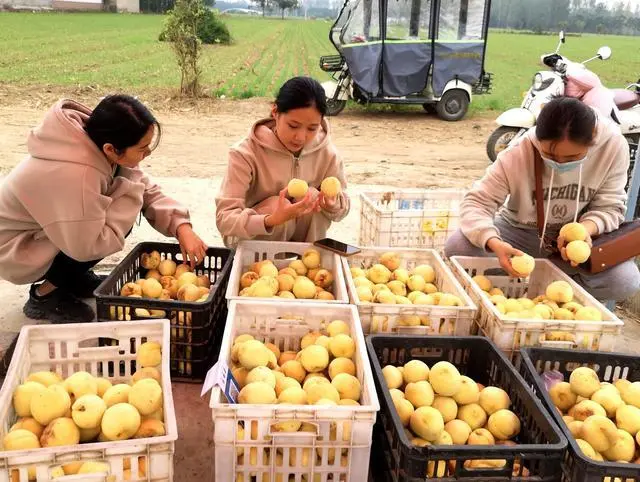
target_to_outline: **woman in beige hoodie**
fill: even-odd
[[[215,201],[217,226],[226,245],[232,247],[241,239],[252,239],[309,242],[324,238],[332,221],[340,221],[348,214],[350,203],[347,195],[344,167],[330,138],[329,126],[324,117],[327,109],[324,91],[319,82],[307,77],[297,77],[289,80],[281,87],[272,109],[271,117],[256,122],[247,137],[231,148],[227,172]],[[303,199],[289,199],[286,186],[294,177],[308,182],[309,190]],[[338,178],[342,185],[342,191],[334,198],[325,197],[319,190],[322,180],[332,176]]]
[[[52,107],[40,125],[31,131],[27,143],[29,156],[17,165],[0,186],[0,277],[15,284],[33,283],[23,312],[32,319],[48,319],[53,322],[88,322],[94,318],[93,310],[78,298],[89,298],[102,280],[90,269],[102,259],[123,249],[126,237],[141,213],[159,233],[178,238],[185,258],[195,264],[204,258],[206,246],[192,230],[187,209],[169,197],[139,169],[138,165],[157,146],[161,128],[149,109],[131,96],[118,95],[104,98],[93,111],[72,100],[61,100]]]
[[[574,98],[560,97],[549,102],[542,110],[537,120],[537,126],[530,129],[517,143],[501,153],[482,179],[475,183],[461,204],[461,229],[447,241],[445,255],[482,256],[493,254],[500,260],[500,265],[514,277],[518,276],[511,266],[510,257],[524,252],[535,257],[548,257],[599,300],[624,300],[640,288],[640,273],[634,261],[630,260],[601,273],[593,274],[567,262],[563,239],[558,235],[562,226],[575,221],[580,222],[591,237],[617,230],[625,215],[627,195],[625,189],[630,160],[628,144],[617,126],[580,101]],[[541,240],[538,235],[534,167],[534,149],[539,152],[544,162],[542,177],[544,208],[544,224]]]

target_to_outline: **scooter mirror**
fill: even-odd
[[[606,60],[610,58],[612,54],[612,52],[611,48],[607,46],[602,46],[604,47],[599,48],[597,52],[598,57],[603,60]]]

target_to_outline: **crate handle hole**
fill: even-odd
[[[412,358],[438,358],[438,359],[443,357],[443,350],[438,348],[415,347],[415,348],[410,349],[410,354]]]
[[[279,252],[274,255],[274,260],[296,260],[301,258],[300,254],[296,253],[288,252]]]
[[[511,477],[513,472],[512,465],[508,460],[505,460],[505,465],[498,467],[488,467],[484,466],[476,467],[466,467],[464,463],[460,466],[460,473],[465,475],[481,477],[486,476],[497,476],[499,475]],[[482,460],[478,460],[478,463],[482,463]]]
[[[283,431],[278,429],[278,425],[283,423],[290,422],[295,422],[295,420],[281,420],[283,421],[269,423],[268,435],[275,438],[284,436],[288,438],[291,437],[313,437],[318,438],[320,431],[319,426],[315,423],[310,422],[306,422],[306,424],[312,427],[314,431],[293,432],[289,432]]]
[[[425,335],[434,334],[435,332],[431,326],[396,326],[395,329],[398,333],[417,334]],[[386,325],[386,321],[382,325]],[[383,331],[388,331],[386,330],[383,329]]]
[[[86,348],[94,348],[100,346],[100,343],[101,339],[99,338],[89,338],[87,339],[82,340],[78,343],[78,347],[79,349]],[[110,338],[109,341],[113,341]],[[113,345],[113,342],[109,344]]]

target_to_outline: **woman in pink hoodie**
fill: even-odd
[[[157,146],[161,131],[159,123],[145,106],[130,96],[117,95],[104,98],[93,111],[72,100],[61,100],[53,106],[39,126],[32,130],[27,141],[29,155],[6,178],[0,188],[0,277],[16,284],[32,283],[29,299],[23,311],[29,318],[49,320],[53,322],[88,322],[94,319],[93,309],[78,298],[89,298],[102,280],[90,269],[102,259],[123,249],[126,237],[141,213],[159,233],[178,238],[185,258],[194,264],[204,259],[206,246],[192,230],[187,209],[169,197],[139,169],[138,165]]]
[[[565,241],[560,235],[561,227],[572,222],[580,222],[590,238],[617,230],[625,218],[627,195],[625,189],[630,161],[629,146],[617,126],[609,119],[576,98],[560,97],[552,100],[542,109],[536,125],[511,146],[502,152],[483,177],[472,186],[460,206],[460,229],[446,242],[445,251],[446,256],[496,256],[504,270],[514,277],[520,277],[511,264],[511,257],[524,252],[536,258],[548,258],[599,300],[624,300],[640,289],[640,273],[634,261],[629,260],[596,275],[567,261]],[[540,165],[542,196],[537,196],[535,174],[536,150],[542,161]],[[541,225],[538,225],[537,197],[541,197]]]
[[[234,247],[240,239],[252,239],[309,242],[324,238],[332,221],[340,221],[348,214],[350,203],[347,194],[344,167],[330,138],[329,126],[324,117],[327,109],[324,90],[318,82],[308,77],[297,77],[289,80],[282,86],[272,108],[271,117],[256,122],[247,137],[231,148],[227,172],[216,200],[216,215],[217,225],[226,246]],[[292,178],[304,179],[310,187],[304,198],[295,200],[288,197],[287,185]],[[338,178],[343,190],[334,198],[325,197],[319,190],[322,180],[332,176]]]

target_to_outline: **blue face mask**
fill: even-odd
[[[560,173],[565,173],[573,170],[581,166],[585,162],[587,155],[581,159],[564,163],[560,163],[551,159],[543,158],[544,164],[548,167],[555,170]]]

